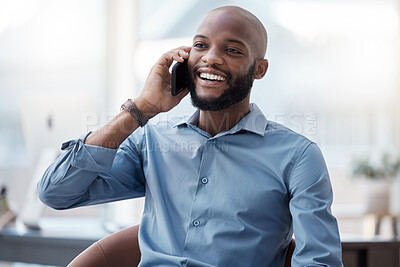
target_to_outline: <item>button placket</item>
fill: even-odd
[[[196,220],[193,220],[193,226],[198,227],[200,225],[200,221],[198,219],[194,219]]]
[[[207,218],[204,213],[204,207],[202,204],[207,196],[206,184],[210,181],[207,176],[209,171],[209,167],[212,162],[212,154],[209,149],[214,147],[210,139],[207,140],[203,141],[201,146],[199,147],[198,151],[201,155],[200,165],[198,171],[196,179],[197,179],[197,186],[195,194],[190,212],[190,219],[188,225],[186,236],[185,240],[184,251],[192,250],[195,245],[197,238],[203,234],[202,229],[207,223]]]
[[[208,178],[207,177],[203,177],[201,180],[201,181],[203,184],[207,184],[208,182]]]

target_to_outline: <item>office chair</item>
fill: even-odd
[[[112,234],[96,242],[75,258],[67,267],[128,267],[137,266],[140,261],[141,255],[138,242],[138,233],[139,225],[135,225]],[[288,248],[284,267],[291,267],[291,260],[295,247],[295,242],[293,238]]]

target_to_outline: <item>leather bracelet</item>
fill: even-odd
[[[147,117],[146,117],[142,111],[138,109],[131,99],[126,100],[121,106],[121,110],[125,110],[128,111],[133,118],[133,119],[137,121],[140,127],[143,127],[148,121]]]

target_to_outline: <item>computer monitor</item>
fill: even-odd
[[[37,194],[36,185],[49,165],[52,163],[61,152],[61,144],[66,141],[77,138],[88,131],[88,127],[93,125],[98,121],[98,117],[95,111],[94,97],[89,93],[83,92],[76,92],[70,93],[60,92],[55,93],[37,92],[25,94],[21,97],[20,108],[23,132],[32,172],[32,176],[27,178],[30,184],[21,210],[18,215],[18,219],[22,221],[25,225],[31,228],[39,228],[39,221],[43,214],[45,207],[38,198]]]

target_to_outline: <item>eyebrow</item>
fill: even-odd
[[[227,39],[226,41],[231,43],[235,43],[239,44],[243,46],[245,46],[245,45],[242,41],[235,39]]]
[[[209,39],[207,36],[198,34],[199,35],[195,35],[193,38],[193,39],[200,38],[205,39]]]
[[[239,45],[246,46],[242,41],[235,39],[226,39],[225,41],[227,42],[241,44]],[[193,39],[200,38],[205,39],[209,39],[208,37],[204,35],[198,34],[199,35],[195,35]]]

